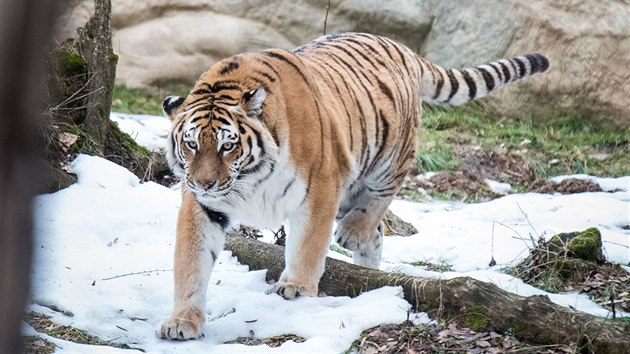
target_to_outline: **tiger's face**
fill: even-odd
[[[186,99],[180,97],[170,96],[163,101],[163,107],[166,114],[174,123],[168,140],[167,157],[172,170],[200,200],[214,200],[224,198],[231,194],[244,196],[248,191],[247,176],[256,173],[265,163],[265,140],[260,131],[264,129],[262,118],[262,106],[266,96],[264,87],[253,91],[242,91],[238,89],[215,91],[204,89],[194,89]]]

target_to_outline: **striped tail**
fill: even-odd
[[[425,101],[455,105],[459,105],[484,96],[508,83],[516,81],[547,70],[549,66],[548,58],[540,54],[527,54],[522,56],[506,59],[502,59],[486,63],[472,68],[456,69],[446,69],[433,64],[422,58],[420,60],[425,69],[422,74],[422,96]]]

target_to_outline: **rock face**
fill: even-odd
[[[120,83],[127,86],[157,85],[181,82],[190,84],[213,63],[233,54],[245,51],[258,51],[272,46],[286,49],[293,48],[292,44],[271,28],[255,21],[227,16],[210,12],[180,11],[166,16],[145,21],[130,27],[119,29],[114,35],[114,44],[122,55],[118,72],[121,77]]]
[[[342,31],[360,31],[383,35],[400,41],[438,65],[459,67],[482,63],[497,58],[531,52],[541,52],[551,60],[551,67],[549,72],[505,89],[493,95],[495,104],[504,115],[539,120],[567,115],[580,115],[606,125],[630,127],[630,18],[630,3],[626,0],[552,0],[548,1],[506,0],[469,1],[465,0],[381,1],[331,0],[326,26],[327,33]],[[269,1],[243,0],[239,1],[167,0],[138,1],[112,0],[112,24],[114,28],[114,48],[120,55],[117,78],[120,84],[137,87],[176,82],[192,83],[202,71],[219,59],[244,51],[254,51],[269,47],[290,49],[323,34],[327,2],[319,0]]]

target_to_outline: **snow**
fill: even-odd
[[[141,115],[113,112],[109,118],[117,123],[120,129],[126,132],[130,135],[140,144],[152,150],[155,149],[163,148],[170,129],[171,123],[167,118],[150,115]]]
[[[399,287],[386,287],[368,292],[356,298],[338,297],[299,298],[290,302],[264,292],[268,287],[264,271],[250,271],[226,251],[221,253],[211,277],[207,301],[208,320],[204,328],[205,337],[197,341],[177,342],[159,339],[154,333],[161,321],[168,317],[172,306],[172,269],[176,219],[180,198],[179,191],[152,183],[142,183],[129,171],[101,158],[81,155],[71,164],[79,179],[77,183],[56,193],[37,196],[35,203],[36,260],[33,267],[31,304],[28,310],[47,314],[57,323],[74,326],[100,338],[142,349],[149,353],[240,352],[341,352],[347,349],[363,330],[379,324],[403,322],[410,316],[416,322],[429,322],[426,314],[409,314],[410,305],[404,300]],[[630,177],[608,178],[581,176],[592,180],[611,192],[587,193],[570,195],[514,194],[483,203],[471,204],[437,201],[418,203],[395,200],[391,210],[420,230],[418,234],[408,237],[388,237],[385,241],[381,269],[410,275],[451,278],[463,275],[494,283],[506,290],[522,295],[547,295],[556,303],[605,317],[607,312],[580,294],[548,294],[501,272],[501,268],[513,264],[526,256],[531,239],[596,226],[602,232],[605,254],[612,261],[626,265],[630,262],[629,231],[621,227],[630,224]],[[134,116],[127,116],[120,127],[135,132],[137,137],[154,148],[163,143],[169,123],[165,118],[141,116],[133,123]],[[307,338],[303,343],[287,342],[277,348],[222,343],[242,337],[264,338],[291,333]],[[81,345],[36,334],[58,345],[57,353],[130,353],[122,349]],[[454,271],[443,273],[427,271],[409,264],[419,260],[449,264]],[[25,323],[23,333],[31,335],[35,331]],[[333,257],[350,261],[347,257],[331,251]],[[498,264],[492,267],[487,266],[493,257]],[[68,316],[51,308],[73,313]]]
[[[484,181],[491,191],[500,195],[505,195],[511,192],[512,188],[510,184],[508,183],[504,183],[496,181],[489,179],[485,179]]]

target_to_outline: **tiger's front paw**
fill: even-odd
[[[307,287],[303,286],[299,286],[293,283],[282,281],[278,281],[273,287],[269,289],[264,293],[269,294],[276,293],[284,298],[284,299],[289,300],[293,299],[299,296],[316,296],[316,290],[310,292]]]
[[[202,311],[198,310],[181,311],[178,315],[173,314],[170,319],[167,320],[162,323],[158,332],[159,336],[164,339],[179,340],[184,340],[197,339],[203,336],[202,327],[205,317]]]

